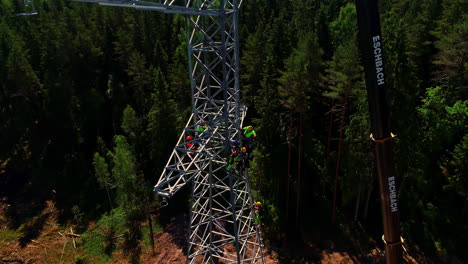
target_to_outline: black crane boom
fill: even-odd
[[[360,46],[361,53],[364,64],[370,116],[371,122],[371,138],[375,143],[375,149],[377,173],[379,180],[379,186],[384,232],[383,241],[385,245],[386,257],[386,263],[391,264],[395,264],[402,263],[402,243],[400,235],[400,221],[398,203],[398,193],[397,178],[395,174],[393,150],[393,135],[390,130],[389,107],[387,102],[385,86],[386,78],[384,64],[383,47],[378,6],[377,0],[356,0],[356,6],[358,19]]]

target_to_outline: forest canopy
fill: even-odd
[[[186,23],[183,16],[116,8],[59,0],[34,0],[37,16],[18,16],[18,1],[0,0],[0,195],[14,205],[7,214],[15,229],[33,217],[37,209],[33,205],[25,212],[14,206],[54,198],[64,220],[69,219],[85,231],[88,222],[123,214],[128,234],[139,234],[139,226],[159,202],[153,198],[152,190],[191,112],[191,96],[187,57]],[[249,109],[247,121],[253,125],[258,135],[254,157],[249,171],[254,197],[265,204],[265,239],[276,242],[285,235],[302,241],[327,239],[326,230],[330,230],[358,223],[368,236],[378,240],[382,233],[379,198],[372,143],[369,139],[370,125],[364,74],[359,51],[356,9],[352,1],[338,0],[244,0],[240,12],[241,100]],[[463,0],[380,0],[380,9],[392,132],[398,135],[395,141],[396,175],[400,184],[399,197],[402,232],[409,245],[417,246],[430,255],[448,261],[454,256],[467,259],[468,231],[468,7]],[[186,192],[173,202],[180,206],[152,220],[160,223],[189,208]],[[339,175],[336,224],[330,224],[333,207],[334,178]]]

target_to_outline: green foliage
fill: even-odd
[[[343,101],[347,90],[348,90],[348,93],[352,93],[354,89],[353,88],[360,85],[359,80],[362,84],[362,66],[356,66],[356,62],[359,61],[357,46],[357,42],[347,42],[337,48],[331,62],[329,62],[329,68],[325,70],[327,74],[323,77],[329,91],[323,92],[323,95],[328,98]]]
[[[110,259],[112,252],[116,247],[118,242],[117,237],[122,234],[127,230],[125,218],[125,213],[123,208],[117,208],[109,215],[103,215],[93,228],[84,233],[81,237],[81,241],[87,254],[93,256],[98,257],[101,262],[99,263],[106,263]]]
[[[445,146],[440,144],[452,144],[463,132],[466,128],[466,122],[468,113],[467,108],[467,101],[457,101],[453,106],[449,106],[449,101],[450,99],[446,90],[439,87],[427,88],[426,98],[422,99],[423,104],[417,109],[424,123],[426,131],[425,134],[425,144],[428,144],[432,149],[437,150]]]
[[[446,84],[453,88],[456,95],[466,98],[468,94],[466,91],[468,88],[468,63],[466,59],[468,55],[467,47],[468,43],[468,15],[461,16],[459,22],[449,27],[450,28],[443,27],[440,32],[436,33],[441,38],[435,42],[435,46],[440,50],[435,59],[434,64],[438,66],[436,74],[437,81],[443,84]]]
[[[125,188],[129,186],[131,182],[136,178],[134,167],[135,162],[130,150],[129,146],[124,136],[119,135],[114,137],[114,142],[115,146],[114,148],[114,152],[109,154],[112,157],[114,166],[113,165],[112,173],[115,178],[117,183],[117,187],[120,191],[124,192]]]
[[[147,247],[151,246],[150,233],[150,231],[149,226],[144,226],[141,231],[142,233],[142,239],[144,243],[145,246]],[[156,224],[155,226],[153,223],[153,232],[155,233],[162,232],[163,230],[163,229],[160,225]]]
[[[346,129],[344,141],[344,149],[346,150],[344,155],[343,168],[345,172],[341,182],[341,188],[347,191],[343,193],[343,203],[346,204],[351,203],[360,193],[364,193],[365,190],[371,189],[374,181],[373,164],[373,148],[372,143],[369,139],[370,131],[370,123],[367,102],[367,93],[364,87],[362,85],[355,93],[355,109],[348,119],[350,119],[348,128]],[[358,188],[355,188],[357,184]]]
[[[146,116],[147,124],[146,131],[148,138],[148,143],[150,148],[149,153],[153,160],[159,161],[163,159],[163,154],[168,152],[169,148],[173,147],[177,139],[178,132],[177,128],[181,123],[182,116],[178,114],[177,105],[172,94],[169,89],[167,82],[160,69],[155,68],[152,69],[153,83],[153,87],[154,91],[151,96],[151,99],[153,103],[151,108]]]
[[[1,0],[0,8],[0,159],[9,161],[4,173],[9,199],[26,193],[45,199],[52,189],[57,191],[57,205],[77,223],[89,219],[101,218],[95,227],[83,235],[85,250],[91,255],[76,262],[105,263],[112,250],[124,244],[131,248],[139,238],[148,239],[146,229],[140,230],[140,225],[149,206],[154,176],[160,174],[191,109],[190,86],[187,70],[187,44],[184,17],[67,2],[63,0],[37,2],[38,17],[17,17],[11,1]],[[302,208],[320,208],[322,217],[328,215],[331,185],[329,171],[334,171],[338,130],[332,119],[330,155],[326,156],[330,103],[341,105],[348,94],[348,112],[345,118],[340,190],[342,222],[353,218],[360,191],[373,187],[373,157],[369,135],[368,110],[358,49],[355,6],[346,0],[316,1],[280,1],[250,0],[244,2],[240,11],[241,99],[250,110],[245,122],[252,122],[258,134],[250,173],[254,196],[267,205],[267,232],[271,238],[286,231],[284,206],[286,180],[291,181],[290,196],[302,189]],[[400,203],[404,232],[411,241],[430,253],[466,257],[466,238],[452,239],[466,232],[467,200],[467,72],[466,50],[467,34],[467,7],[463,0],[445,1],[434,0],[422,1],[380,1],[382,31],[386,69],[386,86],[392,111],[392,129],[398,136],[396,143],[397,176],[401,179]],[[288,139],[291,139],[291,164],[297,164],[301,152],[302,169],[287,175]],[[370,197],[369,215],[379,215],[378,196],[374,190]],[[0,237],[12,239],[18,234],[2,230]],[[375,221],[362,221],[364,228],[375,230]],[[305,215],[304,224],[316,217]],[[321,222],[315,232],[328,227]],[[114,207],[119,207],[107,215],[99,216]],[[363,189],[355,188],[356,178]],[[291,120],[293,125],[292,134],[288,132]],[[298,126],[303,117],[303,132]],[[295,175],[304,176],[301,184]],[[297,141],[303,135],[302,147]],[[97,191],[97,185],[107,191]],[[361,198],[360,209],[365,204]]]
[[[291,56],[285,61],[286,71],[282,72],[282,75],[279,80],[280,84],[278,93],[281,99],[282,103],[287,109],[291,109],[295,112],[302,112],[310,109],[312,91],[317,90],[317,81],[322,65],[321,59],[323,52],[319,46],[315,35],[311,32],[309,32],[300,39],[298,45],[297,49],[294,49]]]
[[[97,180],[101,188],[110,188],[110,189],[114,187],[113,180],[111,177],[109,170],[108,165],[105,159],[98,154],[100,153],[95,153],[94,156],[94,163],[95,171],[97,178]]]
[[[363,67],[356,62],[359,62],[359,54],[357,45],[356,16],[356,11],[353,5],[349,4],[341,9],[339,17],[331,24],[332,32],[332,38],[335,42],[336,48],[331,61],[327,63],[329,68],[325,70],[326,74],[323,76],[324,84],[330,91],[323,92],[323,96],[333,99],[337,99],[340,101],[344,101],[345,95],[353,92],[355,86],[360,86],[359,81],[362,81],[363,73]]]
[[[357,27],[357,18],[356,9],[354,4],[350,3],[340,9],[339,16],[337,19],[330,24],[330,30],[332,42],[336,48],[343,43],[356,40],[358,30]]]
[[[418,230],[413,221],[413,226],[405,224],[409,235],[420,239],[424,237],[435,243],[420,242],[427,248],[431,248],[441,256],[455,254],[463,256],[463,252],[457,244],[451,239],[451,235],[464,230],[468,230],[468,226],[463,219],[464,209],[456,208],[450,205],[457,204],[464,204],[467,198],[466,194],[468,189],[466,182],[460,176],[459,171],[465,170],[466,164],[460,160],[466,160],[466,134],[468,115],[466,100],[456,100],[446,88],[438,87],[428,88],[420,107],[417,108],[421,124],[420,138],[418,139],[419,149],[413,155],[413,169],[408,171],[406,179],[409,183],[405,187],[408,191],[403,193],[402,199],[418,199],[418,204],[403,204],[403,207],[409,207],[409,211],[404,211],[410,219],[419,216],[424,216],[423,230]],[[463,237],[459,243],[466,243]],[[446,228],[439,227],[446,224]],[[453,105],[449,103],[455,101]]]
[[[260,86],[262,76],[261,72],[264,67],[265,63],[265,47],[263,42],[266,36],[265,28],[259,27],[258,31],[253,34],[249,35],[246,40],[245,49],[241,62],[241,65],[243,69],[243,73],[241,76],[243,82],[245,83],[242,88],[242,100],[244,104],[248,107],[253,106],[254,98],[256,91]]]
[[[171,74],[169,77],[170,89],[174,95],[175,102],[179,107],[183,108],[191,105],[190,84],[189,76],[187,72],[188,59],[187,46],[187,41],[186,36],[185,27],[179,26],[179,32],[177,38],[179,44],[176,49],[174,53],[173,59],[173,64],[169,70]],[[186,22],[181,18],[178,20],[174,19],[176,22],[182,20],[182,21],[178,23]]]
[[[78,227],[78,232],[80,232],[85,228],[86,222],[85,215],[79,207],[75,205],[75,206],[72,207],[71,211],[73,215],[73,223],[77,225]]]
[[[138,219],[141,214],[142,207],[141,200],[144,195],[144,191],[142,189],[141,179],[138,179],[135,167],[135,160],[130,148],[124,136],[118,135],[114,137],[114,142],[115,146],[113,152],[108,154],[111,157],[113,165],[112,170],[112,176],[115,182],[116,195],[118,203],[125,209],[127,221],[133,221]]]
[[[453,151],[449,153],[449,158],[443,161],[441,168],[443,173],[447,178],[448,184],[444,188],[448,191],[454,191],[466,199],[468,199],[468,181],[466,177],[466,171],[468,171],[468,135],[465,134],[462,140],[455,147]]]
[[[123,113],[122,124],[121,126],[126,135],[132,140],[136,140],[141,134],[141,123],[139,119],[136,115],[136,114],[135,110],[130,106],[128,106],[124,109]]]
[[[4,242],[8,243],[13,241],[21,237],[23,233],[17,230],[12,230],[8,228],[3,228],[1,229],[0,230],[0,242]],[[1,246],[4,243],[0,243]]]

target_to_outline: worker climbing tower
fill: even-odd
[[[192,189],[191,210],[187,257],[187,263],[264,263],[259,227],[254,222],[254,205],[250,190],[247,171],[240,173],[235,170],[227,170],[227,160],[230,154],[230,142],[235,139],[240,140],[240,130],[247,109],[240,104],[239,78],[238,11],[242,0],[187,0],[183,1],[93,0],[77,0],[77,1],[98,3],[105,6],[131,7],[140,10],[159,11],[169,13],[181,14],[186,17],[188,46],[189,70],[191,84],[193,113],[181,135],[158,182],[154,188],[155,194],[161,196],[163,204],[181,188],[190,183]]]

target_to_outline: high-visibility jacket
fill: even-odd
[[[255,131],[254,130],[250,131],[248,131],[248,127],[244,127],[243,130],[244,128],[244,136],[248,138],[249,138],[254,135],[256,135]]]
[[[231,156],[228,161],[228,165],[227,168],[228,170],[232,168],[233,167],[237,166],[237,164],[239,160],[239,156]]]
[[[206,124],[205,126],[199,125],[197,128],[198,131],[200,132],[204,132],[206,130],[207,126]]]
[[[231,156],[228,162],[230,164],[236,164],[238,162],[239,158],[239,156],[237,155],[235,156]]]

